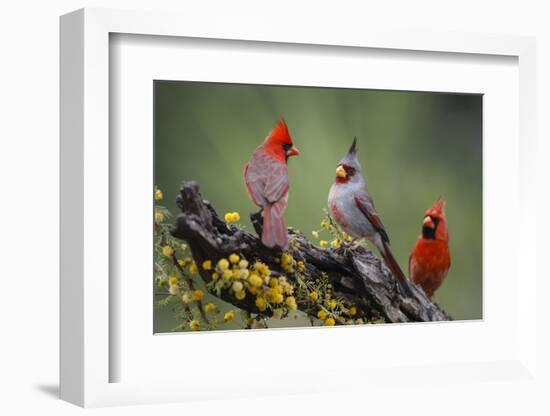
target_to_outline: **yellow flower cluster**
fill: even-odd
[[[329,245],[334,248],[339,248],[343,241],[353,241],[352,237],[337,228],[332,221],[328,213],[325,210],[326,217],[320,223],[321,230],[313,230],[312,233],[313,237],[317,239],[320,237],[320,231],[324,230],[331,234],[333,239],[330,242],[326,240],[320,240],[319,244],[322,247],[328,247]]]
[[[163,219],[164,221],[164,216],[162,212],[158,211],[155,211],[154,218],[155,223],[158,224],[162,223]]]
[[[194,319],[195,320],[190,321],[189,326],[191,330],[195,331],[199,331],[200,329],[200,324],[198,320]]]
[[[169,257],[173,256],[174,252],[174,250],[171,246],[167,245],[166,245],[162,248],[162,252],[164,256]]]
[[[163,199],[163,194],[161,190],[155,187],[154,195],[154,199],[157,201],[159,201]]]
[[[339,248],[341,245],[341,241],[339,239],[335,239],[331,241],[331,247],[335,248]]]
[[[270,306],[275,315],[279,314],[276,309],[281,309],[281,317],[284,313],[282,306],[289,310],[295,310],[298,308],[297,301],[293,295],[294,287],[285,276],[272,277],[270,268],[264,263],[258,261],[250,265],[248,261],[235,253],[231,253],[227,258],[222,258],[217,262],[215,271],[212,275],[212,279],[216,282],[221,278],[223,283],[219,282],[223,288],[230,288],[232,294],[238,300],[244,300],[248,294],[255,296],[255,304],[259,312],[265,312]],[[297,264],[291,255],[287,254],[283,254],[279,261],[282,267],[288,270],[292,270]],[[304,267],[303,262],[299,267]],[[273,306],[278,304],[277,308]]]
[[[179,295],[180,291],[179,284],[179,280],[176,276],[172,276],[170,277],[169,277],[167,282],[169,286],[169,293],[172,295]]]
[[[240,214],[237,212],[229,212],[225,214],[224,218],[227,224],[240,221]]]
[[[228,322],[234,319],[234,314],[232,310],[230,310],[224,314],[224,319],[227,323]]]
[[[294,268],[295,261],[293,257],[289,254],[286,253],[281,256],[280,262],[281,268],[287,272],[292,272]]]

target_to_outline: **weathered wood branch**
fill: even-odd
[[[368,317],[384,317],[387,322],[410,322],[451,320],[450,316],[427,297],[421,289],[411,283],[412,296],[407,296],[393,275],[381,260],[366,248],[362,247],[352,250],[343,246],[339,248],[321,248],[311,243],[304,235],[289,229],[290,238],[299,249],[293,254],[304,261],[306,266],[305,277],[313,279],[324,271],[334,287],[334,294],[355,305],[362,314]],[[183,182],[177,200],[177,204],[181,210],[171,231],[174,237],[185,240],[198,264],[207,259],[215,260],[227,256],[231,253],[239,253],[248,259],[265,262],[272,270],[278,270],[279,266],[275,259],[281,255],[280,251],[263,246],[260,238],[253,234],[228,225],[219,217],[210,203],[202,199],[196,181]],[[254,300],[249,298],[239,301],[227,294],[223,299],[238,307],[253,313],[257,312]],[[257,232],[261,233],[261,223],[253,214],[251,219]],[[201,277],[208,283],[211,279],[211,274],[201,270]]]

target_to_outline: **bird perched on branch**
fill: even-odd
[[[357,158],[357,138],[355,138],[348,152],[337,165],[335,181],[330,190],[328,201],[328,208],[334,220],[342,230],[360,242],[365,239],[370,240],[378,249],[388,267],[400,283],[405,292],[410,296],[411,290],[408,281],[391,251],[389,245],[389,237],[376,211],[373,200],[368,191],[362,173],[360,164]]]
[[[294,146],[287,126],[284,120],[280,119],[261,145],[257,148],[244,168],[244,178],[248,194],[253,203],[260,207],[263,212],[263,219],[262,242],[266,247],[272,247],[285,248],[288,243],[287,229],[283,215],[288,203],[289,179],[287,163],[289,157],[299,155],[298,149]]]
[[[445,209],[446,201],[440,197],[426,212],[423,221],[422,230],[421,234],[416,241],[409,258],[409,275],[412,281],[422,287],[428,297],[432,297],[435,291],[439,288],[446,276],[450,267],[451,259],[448,243],[449,239]]]

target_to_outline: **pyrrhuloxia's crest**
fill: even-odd
[[[360,170],[361,168],[360,164],[357,158],[357,139],[355,136],[352,143],[346,155],[340,160],[339,165],[345,165],[350,166],[357,170]]]

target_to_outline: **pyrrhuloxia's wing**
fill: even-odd
[[[366,192],[357,193],[354,198],[356,204],[360,210],[365,216],[372,225],[379,233],[385,242],[389,243],[389,238],[385,229],[382,223],[375,210],[373,201],[369,194],[365,191]]]

